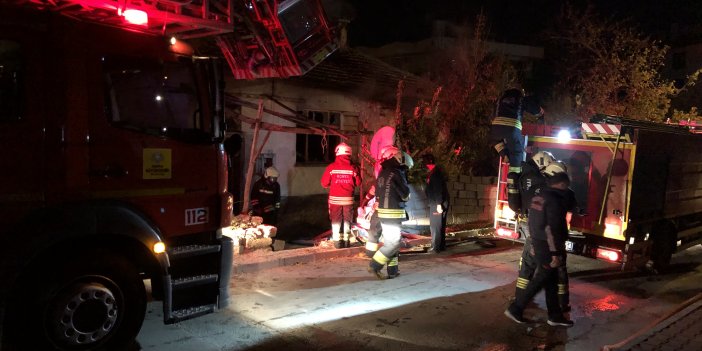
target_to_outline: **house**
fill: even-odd
[[[326,190],[322,188],[319,181],[326,166],[334,160],[334,148],[342,140],[354,148],[354,156],[367,176],[368,182],[361,191],[365,193],[372,179],[368,145],[375,131],[386,125],[394,125],[398,84],[401,80],[404,86],[401,101],[402,108],[411,109],[419,98],[431,96],[431,87],[419,78],[352,49],[340,49],[304,76],[284,79],[265,79],[245,81],[229,79],[226,87],[228,114],[231,122],[227,133],[234,142],[231,175],[234,186],[230,188],[236,199],[244,199],[247,168],[252,149],[261,151],[254,163],[254,174],[261,174],[267,161],[280,171],[281,194],[284,199],[280,220],[298,223],[301,230],[322,231],[328,229],[326,213]],[[262,109],[260,131],[255,133],[255,122],[259,115],[259,105]]]

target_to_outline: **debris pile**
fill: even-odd
[[[243,253],[247,251],[261,249],[270,249],[277,232],[277,228],[273,226],[263,224],[262,218],[258,216],[253,216],[242,214],[237,216],[232,220],[230,229],[225,234],[233,239],[235,247],[235,253]]]

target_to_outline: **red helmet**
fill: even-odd
[[[347,155],[351,155],[352,153],[352,148],[348,145],[345,143],[341,143],[337,145],[335,149],[335,154],[336,156]]]

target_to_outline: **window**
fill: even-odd
[[[296,151],[296,164],[310,164],[329,163],[334,160],[334,148],[340,141],[339,136],[329,135],[297,134]],[[304,114],[308,120],[327,125],[339,128],[341,124],[341,114],[336,112],[305,111]]]
[[[0,122],[9,121],[15,121],[21,119],[21,102],[23,101],[21,92],[22,84],[22,69],[23,63],[20,45],[15,42],[7,40],[0,40]]]
[[[207,129],[208,123],[204,123],[199,101],[193,66],[187,62],[168,62],[161,64],[144,60],[133,60],[113,58],[104,58],[107,115],[111,123],[116,126],[152,134],[163,135],[193,141],[211,139],[212,132]]]

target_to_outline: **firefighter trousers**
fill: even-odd
[[[368,257],[372,257],[378,251],[379,247],[380,236],[382,235],[382,229],[378,215],[376,210],[371,216],[370,222],[370,226],[368,232],[368,237],[365,246],[365,252]]]
[[[515,297],[517,299],[524,294],[529,282],[533,279],[537,266],[531,243],[531,239],[530,237],[526,239],[519,265],[519,270],[516,284]],[[562,265],[556,269],[557,273],[557,290],[558,302],[562,309],[566,309],[569,305],[569,286],[567,269],[566,264],[566,256],[564,256]]]
[[[552,268],[546,264],[542,265],[538,265],[532,278],[527,285],[524,293],[516,297],[515,301],[510,305],[509,310],[513,313],[521,316],[526,306],[540,290],[544,290],[549,319],[555,319],[563,317],[563,313],[558,301],[558,277],[557,268]]]
[[[383,237],[383,246],[378,250],[374,254],[369,265],[374,271],[379,272],[383,267],[387,265],[388,273],[390,277],[397,275],[399,268],[398,262],[401,239],[401,221],[391,220],[381,220],[382,233]]]
[[[350,225],[353,219],[353,205],[341,205],[329,204],[329,212],[332,229],[332,240],[336,242],[349,240],[351,233]]]
[[[510,172],[514,171],[518,173],[520,171],[515,169],[517,168],[521,169],[521,163],[525,157],[523,141],[524,139],[521,133],[521,130],[515,127],[499,125],[492,125],[490,131],[490,142],[493,147],[501,142],[505,142],[502,150],[498,150],[499,156],[507,156],[510,164]]]

